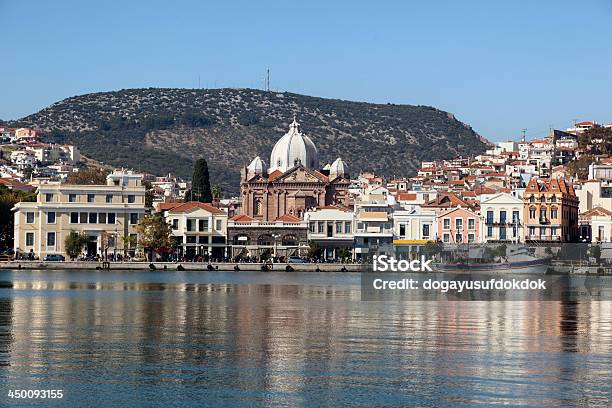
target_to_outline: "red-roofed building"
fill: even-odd
[[[523,216],[525,228],[525,241],[541,241],[572,242],[578,240],[578,208],[579,202],[576,196],[573,186],[562,179],[542,179],[532,178],[528,184],[523,195]]]
[[[165,218],[172,228],[172,238],[177,249],[177,259],[198,260],[207,261],[213,259],[220,260],[226,258],[226,241],[228,217],[226,213],[210,203],[194,202],[186,202],[184,203],[164,203],[160,204],[158,211],[162,211]]]

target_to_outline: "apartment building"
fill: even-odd
[[[397,259],[408,259],[417,256],[423,249],[427,242],[431,242],[437,240],[437,223],[435,210],[424,210],[418,207],[407,210],[396,210],[393,214],[394,238],[393,243]]]
[[[523,213],[525,240],[532,242],[571,242],[578,240],[578,212],[579,202],[572,185],[561,179],[532,179],[528,184],[523,195]]]
[[[480,218],[478,214],[465,208],[459,207],[448,210],[438,215],[438,235],[444,244],[458,244],[479,242],[480,232]]]
[[[14,206],[14,248],[16,252],[35,255],[41,259],[50,254],[62,254],[66,256],[65,247],[65,240],[72,230],[87,235],[89,239],[85,252],[90,256],[106,253],[134,254],[137,242],[136,226],[145,213],[145,188],[142,184],[142,175],[121,171],[108,175],[106,185],[79,185],[63,184],[58,182],[42,184],[37,188],[37,202],[20,202]]]

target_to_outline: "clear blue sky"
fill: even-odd
[[[0,0],[1,44],[0,83],[0,119],[19,118],[66,97],[91,92],[140,87],[197,87],[199,75],[202,87],[262,87],[265,70],[270,67],[272,88],[311,95],[364,101],[430,105],[452,112],[486,138],[500,140],[518,137],[523,127],[531,137],[542,136],[550,125],[564,129],[575,119],[612,122],[612,0],[412,1],[236,1],[34,1]]]

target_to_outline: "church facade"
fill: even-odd
[[[273,148],[270,159],[270,165],[266,168],[264,161],[258,156],[249,165],[241,168],[241,213],[258,221],[273,222],[287,215],[302,219],[307,211],[314,208],[332,205],[349,206],[349,196],[348,191],[350,182],[347,165],[340,157],[320,170],[317,148],[309,137],[302,132],[299,123],[294,119],[285,135],[280,138]]]

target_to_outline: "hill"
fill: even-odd
[[[294,115],[318,147],[322,166],[340,156],[347,162],[353,175],[361,171],[372,171],[388,176],[413,176],[421,160],[434,160],[481,153],[486,147],[486,141],[451,114],[432,107],[388,104],[375,104],[314,97],[290,93],[271,92],[249,89],[166,89],[152,88],[96,93],[67,98],[18,121],[18,125],[34,127],[49,132],[51,140],[62,143],[74,143],[86,155],[106,164],[131,167],[159,175],[171,172],[184,177],[190,177],[194,160],[202,156],[208,160],[213,183],[221,184],[227,192],[236,193],[239,187],[239,169],[258,154],[267,161],[273,145],[286,131]]]

